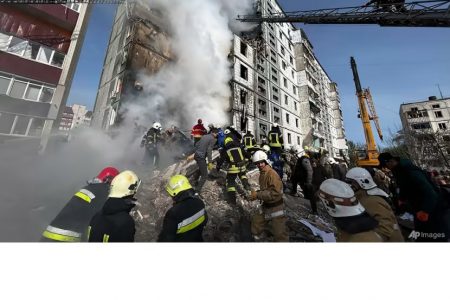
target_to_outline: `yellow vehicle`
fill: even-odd
[[[369,89],[362,89],[355,60],[352,56],[351,58],[351,66],[353,73],[354,80],[356,88],[356,94],[358,98],[359,109],[359,113],[358,117],[361,118],[366,142],[366,149],[358,152],[358,166],[363,167],[375,167],[379,165],[378,158],[379,152],[378,152],[374,138],[370,121],[373,120],[378,132],[378,135],[382,141],[383,137],[377,114],[376,113],[371,94]]]

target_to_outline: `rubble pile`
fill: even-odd
[[[250,202],[246,200],[247,195],[242,186],[238,185],[237,204],[229,203],[226,196],[225,181],[225,172],[213,171],[204,186],[200,195],[205,203],[209,219],[204,231],[204,238],[206,242],[253,242],[250,227],[251,215],[259,209],[257,201]],[[198,172],[196,163],[194,161],[189,163],[183,162],[176,163],[161,171],[149,172],[141,171],[142,181],[142,185],[137,195],[139,204],[132,214],[136,221],[136,234],[134,239],[138,242],[153,242],[157,240],[165,213],[172,205],[172,200],[165,191],[165,186],[171,176],[178,174],[183,174],[190,178],[191,183],[195,183],[195,178]],[[286,211],[288,220],[287,224],[291,241],[300,242],[323,241],[320,237],[315,236],[309,228],[299,221],[303,219],[319,229],[328,232],[335,232],[335,228],[330,224],[333,224],[324,210],[319,204],[319,212],[321,217],[310,215],[308,201],[301,198],[285,195]],[[248,173],[249,183],[257,190],[259,173],[253,170]],[[271,241],[269,234],[261,241]],[[213,155],[217,157],[217,152]]]

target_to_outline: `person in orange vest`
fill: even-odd
[[[202,120],[203,119],[198,119],[198,123],[192,127],[191,136],[193,137],[194,141],[194,146],[201,138],[201,137],[207,133],[207,131],[203,125]]]

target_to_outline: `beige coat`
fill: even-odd
[[[260,173],[259,181],[260,189],[257,193],[257,199],[261,200],[266,204],[272,204],[277,202],[282,201],[283,185],[281,180],[278,174],[268,164]],[[284,207],[282,203],[281,206],[274,207],[277,211]]]
[[[338,228],[337,237],[337,242],[383,242],[383,240],[381,236],[374,231],[370,231],[362,232],[354,234],[350,234],[339,229]]]
[[[376,196],[368,195],[365,190],[360,190],[355,193],[357,199],[363,206],[368,214],[378,221],[379,225],[373,230],[382,237],[384,242],[404,242],[404,239],[402,235],[398,224],[395,216],[391,208],[387,202],[380,196]]]

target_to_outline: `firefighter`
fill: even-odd
[[[247,179],[246,174],[246,159],[251,158],[248,154],[243,148],[240,143],[236,143],[231,137],[225,137],[224,148],[221,149],[220,153],[220,157],[217,163],[216,168],[218,172],[223,164],[226,160],[228,166],[226,180],[226,185],[228,198],[234,205],[236,202],[236,180],[238,176],[246,190],[250,190],[250,186]]]
[[[383,239],[386,242],[404,242],[404,239],[402,235],[394,213],[387,200],[389,196],[384,191],[377,187],[370,174],[367,170],[359,167],[356,167],[349,170],[346,175],[346,180],[351,186],[355,193],[357,199],[365,209],[370,216],[377,220],[379,224],[374,231],[378,233]]]
[[[159,144],[162,140],[161,132],[162,128],[161,124],[159,122],[155,122],[143,138],[141,142],[141,147],[145,147],[145,154],[143,162],[146,165],[150,163],[153,167],[158,168],[159,166]]]
[[[194,158],[196,162],[199,169],[200,177],[197,184],[196,191],[200,193],[203,186],[207,179],[208,174],[208,170],[211,171],[214,167],[212,160],[212,151],[217,141],[217,137],[218,133],[217,128],[212,128],[210,133],[206,135],[202,136],[200,140],[195,146]],[[208,162],[205,160],[208,159]]]
[[[111,183],[111,187],[108,198],[101,211],[99,212],[91,219],[87,234],[89,242],[133,242],[135,233],[135,220],[131,217],[130,212],[135,205],[136,201],[134,197],[140,187],[141,181],[133,171],[125,170],[115,177]]]
[[[242,135],[236,130],[234,125],[231,125],[227,127],[224,132],[226,136],[229,136],[233,138],[233,140],[240,143],[242,139]]]
[[[176,175],[171,178],[166,186],[166,190],[173,200],[173,205],[167,212],[164,218],[163,223],[162,230],[159,235],[158,242],[203,242],[202,233],[208,219],[204,202],[197,196],[188,179],[182,175]]]
[[[65,242],[79,242],[85,240],[84,234],[87,229],[92,216],[99,211],[100,211],[107,199],[110,184],[113,179],[119,172],[115,167],[107,167],[102,170],[94,179],[88,182],[88,185],[79,190],[69,201],[54,219],[49,224],[43,234],[41,241]]]
[[[282,197],[283,191],[283,185],[281,180],[277,173],[270,167],[266,153],[262,151],[256,151],[251,159],[256,165],[260,172],[259,181],[260,191],[252,191],[249,198],[250,202],[258,199],[262,201],[262,209],[257,214],[253,215],[251,223],[251,230],[255,240],[260,240],[264,232],[265,226],[267,222],[270,222],[271,227],[270,228],[276,242],[288,242],[289,238],[286,226],[286,219],[284,209],[284,202]]]
[[[243,135],[242,143],[244,146],[246,151],[247,151],[251,154],[258,150],[256,140],[253,134],[249,131],[248,130],[244,136]]]
[[[328,213],[334,220],[338,230],[337,235],[337,242],[383,242],[382,237],[375,231],[378,225],[378,222],[366,212],[363,206],[358,202],[352,189],[347,183],[334,179],[326,179],[320,186],[318,193],[318,197],[324,205]]]
[[[314,187],[312,183],[313,179],[313,169],[309,153],[305,151],[300,151],[298,155],[298,159],[291,179],[292,187],[291,195],[296,196],[297,194],[297,185],[300,184],[303,194],[306,199],[310,200],[311,208],[313,214],[317,214],[317,206],[314,195]]]
[[[202,122],[202,119],[198,119],[197,124],[193,126],[191,133],[191,135],[194,141],[194,145],[200,140],[203,135],[207,134],[207,131]]]
[[[284,144],[282,135],[278,124],[274,123],[271,130],[269,131],[268,136],[268,142],[271,149],[271,152],[276,153],[280,158],[281,156],[282,151],[284,148]]]

